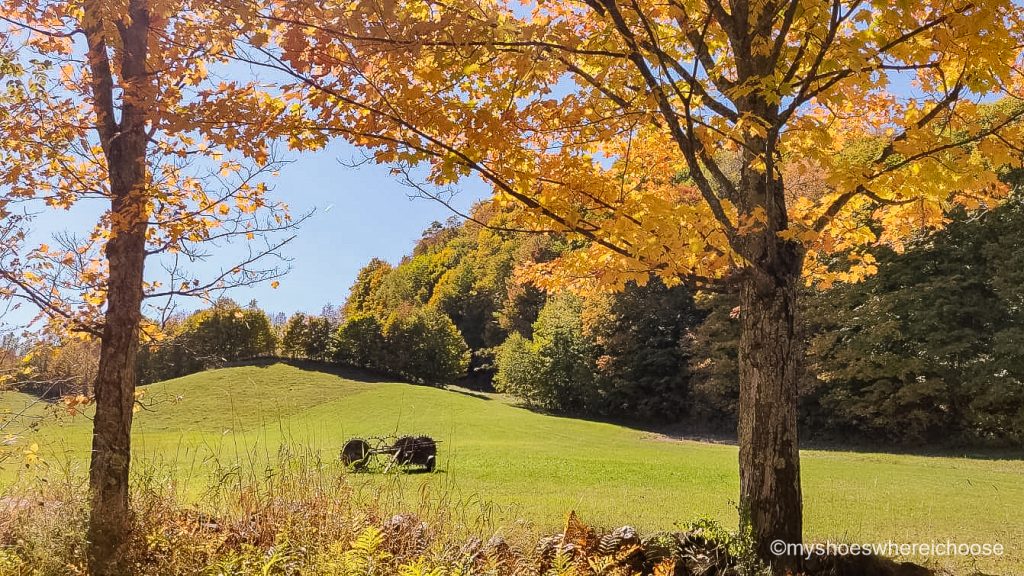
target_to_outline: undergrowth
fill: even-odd
[[[624,576],[636,574],[673,575],[695,567],[694,563],[727,563],[732,574],[758,574],[760,567],[744,562],[746,541],[705,520],[688,527],[687,538],[698,538],[702,546],[688,549],[678,535],[662,534],[642,540],[627,528],[601,534],[569,515],[564,533],[544,539],[526,523],[497,524],[487,510],[470,502],[455,501],[447,494],[421,492],[411,501],[400,494],[396,483],[384,482],[372,490],[354,488],[349,472],[335,462],[324,462],[315,451],[282,448],[267,466],[249,468],[212,462],[204,490],[198,498],[184,490],[171,474],[141,463],[132,479],[133,530],[124,556],[133,573],[142,576],[293,576]],[[0,512],[0,576],[65,576],[86,574],[87,489],[84,480],[65,473],[5,495]]]

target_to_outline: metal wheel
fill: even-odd
[[[346,442],[343,447],[341,453],[341,460],[345,465],[357,470],[361,470],[365,469],[369,458],[371,454],[371,448],[368,442],[360,438],[355,438]]]
[[[429,437],[425,436],[405,436],[396,440],[392,447],[395,454],[395,460],[397,464],[404,466],[413,465],[425,467],[429,472],[433,470],[437,450],[435,441]]]

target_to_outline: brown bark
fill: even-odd
[[[139,343],[147,226],[147,125],[146,110],[150,84],[146,70],[149,18],[147,0],[130,0],[127,12],[114,23],[122,47],[117,74],[113,74],[105,36],[111,29],[94,2],[84,4],[87,11],[94,10],[92,27],[86,31],[96,127],[107,163],[111,204],[110,236],[104,250],[108,263],[107,297],[98,375],[94,386],[96,407],[90,467],[91,508],[88,535],[88,557],[92,576],[126,575],[130,571],[123,563],[130,527],[129,490],[129,470],[131,455],[131,431],[136,381],[135,366]],[[120,79],[123,94],[118,121],[114,101],[114,77]]]
[[[741,332],[739,356],[740,385],[739,442],[740,451],[741,515],[752,531],[759,556],[780,568],[792,567],[791,559],[781,558],[771,552],[771,543],[776,540],[792,543],[802,542],[802,516],[797,424],[797,376],[800,364],[800,351],[794,332],[796,279],[756,277],[744,283],[741,289]]]
[[[796,567],[799,557],[788,558],[772,552],[772,542],[779,540],[794,544],[802,542],[802,509],[797,422],[798,376],[802,362],[802,349],[796,335],[797,291],[803,264],[804,250],[800,245],[780,239],[777,232],[787,227],[783,183],[754,173],[746,183],[746,190],[756,192],[747,197],[764,199],[759,205],[767,214],[766,228],[743,239],[750,264],[740,286],[741,331],[739,353],[739,379],[740,389],[738,426],[741,524],[752,532],[758,556],[781,573]]]
[[[129,533],[130,521],[128,488],[131,450],[131,431],[136,380],[135,361],[138,348],[145,240],[144,227],[142,235],[136,230],[124,231],[111,238],[106,247],[106,255],[110,263],[107,306],[102,342],[99,374],[95,384],[96,413],[94,418],[90,473],[91,511],[88,536],[90,569],[94,576],[126,573],[119,564]]]

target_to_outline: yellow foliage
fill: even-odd
[[[377,162],[429,166],[426,185],[448,186],[475,172],[493,186],[498,204],[515,207],[515,227],[559,232],[588,241],[588,248],[533,271],[538,282],[612,290],[655,274],[667,280],[713,284],[739,267],[756,265],[765,246],[780,251],[791,245],[806,255],[809,280],[836,281],[821,263],[826,255],[861,251],[880,242],[898,247],[903,237],[944,225],[944,214],[957,204],[979,209],[998,203],[1005,192],[998,184],[997,169],[1021,163],[1020,46],[1024,45],[1024,18],[1013,0],[960,4],[928,0],[896,10],[887,2],[835,3],[800,1],[788,16],[785,3],[753,2],[751,15],[765,10],[765,26],[733,22],[712,3],[615,2],[615,13],[596,4],[541,2],[524,11],[520,2],[504,0],[442,2],[341,3],[322,6],[294,0],[279,0],[270,7],[281,23],[273,28],[290,71],[302,79],[285,88],[317,127],[371,149]],[[843,281],[871,271],[866,266]]]
[[[0,95],[0,163],[9,168],[0,177],[0,216],[5,226],[13,224],[4,208],[12,199],[36,209],[70,209],[85,199],[122,197],[97,218],[90,233],[58,251],[43,243],[17,262],[18,269],[1,271],[48,310],[54,330],[96,331],[107,297],[105,247],[112,237],[144,227],[147,254],[192,252],[194,242],[251,235],[274,216],[286,225],[285,205],[267,201],[267,181],[276,171],[279,161],[272,153],[272,145],[295,131],[302,115],[253,77],[225,81],[214,70],[228,62],[242,38],[271,43],[270,33],[259,26],[258,6],[234,1],[202,4],[183,0],[152,0],[145,2],[46,2],[39,0],[12,0],[3,2],[0,15],[19,42],[0,45],[0,71],[6,87]],[[143,62],[131,62],[123,46],[130,41],[149,46]],[[140,4],[152,18],[145,29],[133,28],[130,13]],[[143,174],[125,180],[125,165],[144,163]],[[0,237],[4,250],[14,249],[6,233]],[[121,181],[132,181],[128,190],[116,189]],[[160,293],[157,285],[148,285],[147,292]],[[86,45],[94,46],[89,58],[84,52]]]

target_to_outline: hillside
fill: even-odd
[[[440,439],[439,474],[390,477],[354,474],[350,480],[355,486],[398,487],[405,495],[444,494],[473,513],[487,514],[501,523],[523,518],[546,530],[555,527],[568,509],[599,525],[633,524],[646,530],[671,529],[674,523],[708,515],[734,526],[737,492],[736,447],[668,439],[609,424],[542,415],[509,404],[504,398],[397,383],[347,379],[337,375],[278,364],[215,370],[144,387],[147,408],[138,412],[135,430],[137,472],[172,469],[185,488],[196,493],[208,479],[230,467],[265,468],[284,443],[292,450],[312,449],[330,464],[343,441],[351,436],[397,433],[425,433]],[[1019,520],[1024,504],[1024,461],[914,456],[812,450],[802,453],[808,538],[819,540],[916,542],[920,541],[1003,542],[1007,556],[977,566],[1006,573],[1009,565],[1024,573],[1024,529]],[[48,418],[32,437],[47,464],[19,474],[24,483],[39,475],[84,474],[89,441],[89,421],[84,417]],[[5,391],[0,398],[0,408],[15,410],[30,397]],[[8,465],[1,474],[8,489],[15,481],[15,467]]]

